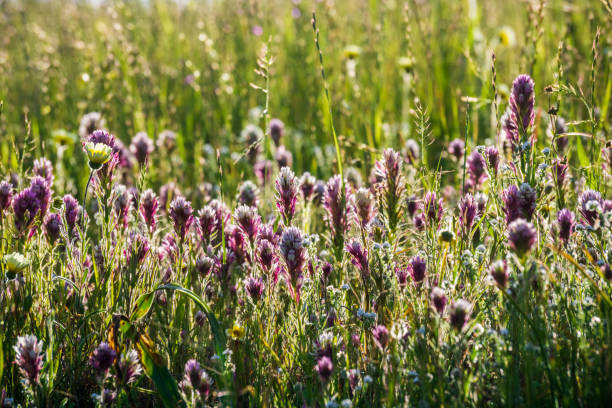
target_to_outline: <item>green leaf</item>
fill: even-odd
[[[154,383],[160,398],[164,406],[169,408],[180,407],[186,407],[185,402],[180,394],[176,380],[172,376],[159,354],[154,350],[152,342],[146,334],[140,333],[136,342],[136,346],[138,350],[141,363],[144,371]]]
[[[148,313],[152,306],[154,299],[155,291],[141,295],[137,300],[135,306],[130,316],[130,321],[133,322],[138,320],[144,317]]]
[[[160,285],[156,290],[164,290],[162,289],[173,290],[185,294],[195,302],[205,313],[209,322],[213,336],[217,354],[223,361],[224,355],[223,353],[226,348],[226,338],[225,333],[215,315],[209,305],[192,291],[175,284]]]
[[[576,149],[578,157],[579,162],[582,167],[588,167],[590,163],[586,152],[583,145],[581,137],[576,137],[576,143],[577,149]]]

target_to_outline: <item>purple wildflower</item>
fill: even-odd
[[[414,282],[418,283],[422,282],[425,278],[426,274],[427,264],[426,260],[418,256],[414,256],[410,261],[409,264],[409,270],[411,275]]]
[[[125,353],[121,354],[119,362],[119,370],[121,381],[125,384],[129,384],[135,382],[138,378],[142,372],[142,368],[139,362],[138,354],[135,349],[131,349]]]
[[[49,206],[51,198],[52,192],[49,185],[42,177],[36,176],[31,181],[30,188],[37,198],[39,202],[39,207],[41,218],[45,216]]]
[[[353,240],[346,246],[346,250],[352,257],[351,261],[359,270],[361,274],[364,279],[368,276],[370,272],[369,267],[368,254],[367,249],[362,246],[357,240]]]
[[[489,273],[492,278],[497,284],[501,288],[505,288],[507,284],[509,278],[507,268],[507,264],[505,260],[498,260],[491,264],[489,269]]]
[[[0,184],[0,219],[2,213],[8,209],[11,204],[13,193],[13,188],[10,183],[6,181],[2,181]]]
[[[43,229],[48,240],[53,245],[59,237],[61,232],[62,220],[61,216],[56,213],[49,213],[45,218],[43,224]]]
[[[241,131],[241,139],[244,144],[245,142],[246,149],[246,153],[251,163],[254,163],[259,153],[264,135],[262,130],[257,126],[253,124],[249,124]]]
[[[504,203],[503,210],[506,215],[506,221],[508,224],[517,219],[522,218],[530,221],[536,208],[536,204],[537,196],[535,191],[528,183],[523,183],[519,188],[514,185],[510,185],[507,189],[502,192],[502,198]]]
[[[478,211],[476,201],[474,197],[468,193],[460,199],[459,206],[459,222],[464,234],[467,234],[471,231],[474,220],[476,218]]]
[[[383,158],[375,163],[375,171],[376,177],[382,179],[382,183],[379,196],[380,201],[379,206],[379,211],[384,214],[385,219],[391,232],[395,232],[401,216],[401,204],[403,200],[403,194],[405,190],[403,178],[401,172],[402,160],[400,154],[392,149],[386,149],[383,153]]]
[[[259,190],[253,182],[249,181],[245,181],[240,185],[236,199],[237,199],[238,203],[253,207],[257,207],[259,203]]]
[[[96,372],[97,376],[104,377],[113,364],[117,356],[115,350],[111,348],[109,344],[103,341],[93,352],[90,357],[89,362]]]
[[[278,147],[280,143],[280,141],[284,133],[284,124],[280,119],[274,118],[270,120],[269,127],[269,133],[276,147],[277,146]]]
[[[499,164],[499,152],[497,148],[493,146],[487,146],[484,151],[484,155],[486,159],[489,170],[493,176],[497,175]]]
[[[128,262],[129,264],[132,260],[136,265],[143,262],[150,249],[149,241],[145,236],[140,233],[136,232],[132,232],[128,237],[128,248],[126,253]]]
[[[258,239],[256,249],[257,259],[261,267],[266,274],[270,272],[275,259],[275,248],[273,243],[267,239]]]
[[[160,188],[159,195],[159,203],[162,211],[166,212],[170,203],[176,196],[180,195],[180,192],[178,188],[175,183],[171,182],[164,185]]]
[[[557,214],[557,218],[558,234],[560,239],[565,243],[567,243],[570,237],[573,232],[575,223],[575,216],[570,210],[566,209],[561,209]]]
[[[101,129],[98,129],[93,131],[89,134],[87,138],[87,142],[90,142],[96,144],[101,143],[106,145],[112,149],[115,145],[115,137],[111,134],[105,130]]]
[[[450,325],[460,332],[469,319],[471,313],[472,305],[464,299],[460,299],[452,303],[450,311]]]
[[[407,268],[401,268],[397,267],[395,273],[396,271],[396,277],[398,281],[399,286],[403,289],[406,285],[409,272]]]
[[[289,167],[282,167],[275,183],[276,191],[276,205],[283,219],[284,224],[287,226],[291,225],[291,222],[295,213],[295,207],[298,193],[299,181]]]
[[[30,188],[26,188],[13,197],[12,204],[14,215],[14,221],[16,229],[20,232],[22,232],[28,229],[34,220],[38,213],[40,208],[40,202],[36,193]]]
[[[514,80],[510,97],[509,103],[511,111],[511,117],[519,129],[526,131],[533,125],[534,117],[534,81],[527,75],[524,74],[520,75]]]
[[[180,196],[171,201],[169,213],[171,219],[172,219],[175,232],[180,239],[184,240],[187,233],[193,221],[193,212],[190,201],[189,203],[184,197]]]
[[[35,176],[38,176],[43,178],[50,187],[53,183],[54,178],[53,171],[53,166],[50,160],[46,158],[41,158],[34,160],[33,167],[33,172]]]
[[[601,195],[599,192],[589,189],[580,194],[578,201],[578,210],[582,216],[583,219],[592,227],[594,227],[599,218],[599,212],[600,214],[603,201]]]
[[[431,293],[431,300],[435,308],[439,314],[442,314],[445,308],[447,302],[447,298],[445,293],[443,289],[439,287],[434,287]]]
[[[250,242],[253,243],[258,232],[261,222],[261,218],[257,212],[256,208],[245,205],[241,205],[236,208],[234,213],[234,217],[235,221],[244,234],[248,237]]]
[[[443,207],[443,202],[442,198],[438,199],[436,193],[431,191],[426,193],[424,199],[423,198],[422,212],[425,221],[429,224],[437,224],[441,221],[444,210]]]
[[[116,184],[113,188],[112,197],[113,195],[113,207],[114,213],[117,219],[120,226],[127,227],[128,222],[128,218],[131,205],[131,201],[125,185],[120,184]]]
[[[271,178],[274,172],[274,163],[269,160],[261,160],[256,162],[254,166],[254,172],[258,179],[260,184],[266,184]]]
[[[82,210],[77,200],[72,195],[68,194],[63,197],[63,216],[66,221],[66,229],[69,234],[73,233],[81,215]]]
[[[258,302],[262,297],[264,289],[264,283],[262,279],[258,277],[253,276],[249,276],[244,282],[244,286],[248,294],[254,302]]]
[[[319,376],[321,382],[325,384],[329,381],[333,371],[333,364],[331,358],[324,356],[320,358],[315,366],[315,370]]]
[[[414,216],[419,207],[419,203],[416,196],[414,195],[410,195],[406,197],[405,202],[405,207],[407,212],[410,217]]]
[[[99,112],[89,112],[83,116],[80,122],[78,132],[79,136],[83,139],[85,139],[89,136],[96,130],[104,127],[104,120]]]
[[[146,224],[151,230],[155,230],[156,222],[156,217],[159,205],[159,202],[157,196],[153,190],[148,189],[144,191],[140,200],[140,207],[139,212]]]
[[[418,142],[413,139],[408,139],[405,143],[405,153],[406,159],[409,164],[413,165],[419,160],[420,156],[420,148]]]
[[[302,245],[303,241],[303,237],[301,231],[294,227],[289,227],[283,231],[279,246],[281,255],[285,264],[288,280],[295,293],[297,299],[299,299],[299,288],[301,287],[302,271],[305,260],[305,251]]]
[[[354,215],[360,226],[364,230],[365,230],[374,216],[375,215],[374,200],[371,193],[369,189],[364,188],[360,188],[352,195],[352,207]]]
[[[374,341],[379,348],[384,349],[387,345],[390,339],[390,335],[388,329],[383,325],[379,325],[372,328],[372,333]]]
[[[458,138],[453,140],[449,143],[448,149],[448,153],[450,154],[458,160],[462,157],[463,157],[465,150],[465,144],[463,140]]]
[[[486,171],[487,165],[483,156],[476,150],[474,150],[467,159],[468,172],[472,183],[475,187],[479,185],[487,178]]]
[[[132,139],[130,146],[130,152],[134,155],[141,166],[147,162],[149,155],[154,151],[154,145],[152,140],[148,136],[145,132],[138,132]]]
[[[165,149],[169,154],[175,149],[176,145],[177,135],[174,131],[170,130],[164,130],[157,136],[156,144],[159,149]]]
[[[285,146],[280,145],[276,150],[275,155],[275,159],[279,168],[281,169],[284,167],[291,167],[293,163],[293,157],[290,151],[285,148]]]
[[[300,188],[304,202],[308,202],[312,196],[314,192],[315,186],[317,182],[317,179],[309,173],[305,172],[300,178]]]
[[[324,199],[324,205],[326,212],[326,218],[327,224],[331,232],[332,240],[332,244],[335,250],[336,257],[338,260],[342,258],[342,254],[344,247],[344,235],[348,225],[346,207],[346,192],[342,190],[342,181],[339,175],[335,175],[327,182],[326,191]]]
[[[28,384],[33,385],[38,383],[40,373],[43,367],[43,343],[37,339],[34,335],[18,336],[18,338],[14,350],[16,354],[15,363],[17,365],[22,376]]]
[[[524,255],[531,250],[536,241],[537,233],[532,224],[524,220],[519,218],[508,225],[508,230],[507,234],[510,247],[520,256]]]

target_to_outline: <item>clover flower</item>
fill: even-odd
[[[487,178],[486,172],[487,166],[485,159],[477,150],[474,150],[467,159],[468,172],[472,183],[475,187],[479,185]]]
[[[282,167],[275,183],[276,195],[276,206],[279,211],[286,226],[291,225],[291,222],[295,213],[295,207],[297,199],[299,185],[299,181],[292,171],[287,167]]]
[[[564,208],[557,213],[557,220],[556,220],[558,228],[558,236],[564,243],[568,242],[570,237],[574,230],[575,222],[575,217],[573,212],[568,209]]]
[[[379,348],[384,349],[387,345],[390,339],[389,331],[386,326],[382,325],[377,325],[372,329],[372,333],[374,341]]]
[[[41,203],[38,194],[30,187],[20,192],[12,198],[12,205],[14,216],[14,223],[16,228],[20,233],[26,231],[31,225],[41,208]]]
[[[12,199],[13,193],[13,187],[10,183],[6,181],[2,181],[0,184],[0,220],[2,216],[2,213],[10,207]]]
[[[301,285],[302,275],[302,271],[305,261],[305,250],[303,246],[303,241],[304,239],[300,230],[294,227],[289,227],[284,230],[281,236],[279,247],[281,255],[285,264],[285,271],[287,275],[288,281],[295,292],[296,297],[299,299],[299,289]]]
[[[119,360],[119,371],[121,379],[124,384],[129,384],[135,382],[138,378],[142,372],[142,368],[139,361],[138,354],[135,349],[131,349],[125,353],[122,353]]]
[[[87,138],[90,135],[96,130],[104,127],[104,121],[100,112],[89,112],[82,117],[79,126],[78,132],[79,136],[83,139]]]
[[[281,139],[284,134],[284,123],[280,119],[274,118],[270,120],[269,127],[269,133],[276,147],[279,147]]]
[[[262,279],[258,277],[253,276],[249,276],[246,280],[245,278],[244,287],[248,294],[254,302],[258,302],[262,297],[264,289],[264,283]]]
[[[248,237],[250,242],[253,243],[258,232],[261,222],[261,218],[257,212],[256,208],[245,205],[241,205],[236,208],[234,213],[234,217],[235,221],[242,232]]]
[[[132,139],[130,146],[130,151],[134,156],[142,167],[147,161],[149,156],[154,150],[154,145],[152,140],[148,136],[145,132],[138,132]]]
[[[524,255],[531,250],[536,241],[537,233],[535,229],[531,223],[525,220],[519,218],[508,225],[508,229],[507,236],[510,247],[520,256]]]
[[[441,221],[444,211],[443,204],[443,200],[437,198],[437,194],[431,191],[426,193],[423,200],[422,209],[423,219],[429,224],[437,224]]]
[[[66,222],[66,229],[69,234],[73,233],[81,215],[82,209],[77,200],[72,195],[68,194],[62,198],[63,203],[62,212],[63,212],[63,216]]]
[[[117,356],[115,351],[107,342],[101,342],[98,347],[94,350],[89,359],[89,363],[99,377],[105,377],[109,370],[112,366]]]
[[[451,141],[448,146],[448,153],[456,159],[458,160],[462,158],[464,154],[465,150],[465,145],[464,140],[458,138]]]
[[[534,117],[534,82],[528,75],[522,74],[515,79],[512,86],[512,91],[510,97],[509,104],[511,111],[511,119],[517,124],[517,128],[526,131],[533,125]]]
[[[314,192],[315,186],[318,180],[308,172],[304,172],[300,178],[299,183],[299,187],[303,198],[305,202],[308,202],[311,198]]]
[[[450,311],[450,325],[458,331],[461,331],[469,319],[471,313],[472,307],[470,303],[463,299],[460,299],[452,303]]]
[[[236,199],[241,204],[253,207],[257,207],[259,203],[259,190],[256,185],[252,182],[247,180],[240,185]]]
[[[34,335],[18,336],[16,345],[13,347],[16,354],[15,359],[15,363],[18,367],[21,374],[28,385],[36,385],[39,381],[40,373],[43,367],[43,343],[37,339]]]
[[[353,240],[346,246],[346,250],[352,257],[351,261],[359,270],[362,276],[362,277],[366,278],[370,272],[369,267],[368,254],[367,249],[363,247],[359,241]]]
[[[502,289],[506,287],[509,278],[507,269],[507,265],[506,261],[502,260],[498,260],[491,264],[489,270],[489,274],[491,277],[497,284]]]
[[[332,244],[336,254],[336,259],[341,259],[344,246],[344,235],[348,227],[346,199],[346,191],[342,191],[342,181],[339,175],[335,175],[327,182],[324,200],[324,207],[326,211],[326,219],[327,225],[331,232],[332,240]]]
[[[447,301],[446,295],[443,289],[439,287],[434,287],[431,292],[430,298],[436,310],[439,314],[443,314]]]
[[[369,189],[364,188],[360,188],[351,196],[352,207],[353,213],[361,228],[365,230],[372,220],[376,213],[374,203],[374,199]]]
[[[507,189],[502,192],[502,199],[504,203],[503,210],[506,215],[506,221],[508,224],[517,219],[520,218],[530,221],[536,208],[537,195],[534,189],[527,183],[522,183],[520,188],[514,185],[510,185]]]
[[[157,196],[153,190],[147,188],[142,194],[140,201],[140,207],[139,212],[146,224],[151,230],[155,229],[157,218],[156,220],[157,213],[159,206],[159,201]]]
[[[331,359],[326,356],[322,356],[317,362],[315,366],[315,370],[319,376],[322,383],[326,384],[330,380],[333,370],[333,364]]]
[[[422,282],[425,278],[426,274],[427,264],[426,260],[418,256],[416,256],[410,259],[409,266],[409,271],[411,275],[414,282],[418,283]]]
[[[276,150],[275,155],[275,159],[280,170],[284,167],[291,167],[293,163],[293,158],[292,153],[283,146],[281,144]]]
[[[62,219],[60,215],[56,213],[48,213],[43,222],[43,229],[50,243],[53,245],[59,237],[61,233]]]
[[[169,215],[172,220],[174,229],[178,237],[182,240],[184,239],[194,219],[191,203],[181,196],[179,196],[172,200],[170,206]]]
[[[38,176],[43,178],[50,187],[53,183],[54,178],[53,171],[53,166],[50,160],[46,158],[41,158],[34,160],[33,167],[33,172],[35,176]]]
[[[467,234],[471,231],[473,223],[478,213],[478,210],[475,197],[468,193],[462,197],[459,202],[459,222],[464,234]]]
[[[588,189],[580,194],[578,198],[578,210],[582,216],[583,220],[592,227],[594,227],[599,218],[599,213],[601,212],[601,208],[603,201],[600,193],[596,191]]]

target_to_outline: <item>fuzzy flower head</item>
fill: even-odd
[[[52,193],[50,186],[45,179],[39,176],[35,176],[31,181],[30,189],[36,196],[38,200],[41,217],[45,216],[50,204]]]
[[[310,200],[315,190],[315,187],[317,183],[317,179],[308,172],[305,172],[300,178],[300,188],[304,201],[307,202]]]
[[[507,265],[506,261],[502,260],[498,260],[491,264],[489,270],[489,274],[491,277],[497,284],[501,288],[505,288],[507,284],[509,276],[508,277]]]
[[[526,131],[533,125],[534,117],[534,82],[529,75],[522,74],[515,79],[512,86],[512,90],[509,103],[512,115],[511,116],[513,121],[517,124],[518,128]]]
[[[156,225],[156,219],[157,213],[159,206],[159,201],[157,196],[153,190],[147,188],[142,194],[140,201],[140,207],[139,211],[142,218],[150,229],[154,230]]]
[[[30,187],[23,190],[13,197],[12,201],[12,205],[14,216],[14,221],[16,229],[20,232],[27,230],[31,225],[38,213],[41,207],[41,203],[38,194]]]
[[[583,219],[586,223],[592,227],[595,227],[599,219],[599,213],[601,212],[602,208],[603,201],[600,193],[596,191],[592,190],[587,190],[580,194],[578,201],[578,209]]]
[[[257,207],[259,203],[259,190],[257,186],[252,182],[247,180],[240,185],[236,199],[237,199],[238,203],[253,207]]]
[[[131,349],[125,353],[121,354],[119,362],[119,370],[121,377],[122,382],[125,384],[129,384],[135,382],[138,378],[142,372],[142,368],[139,361],[138,354],[135,349]]]
[[[281,144],[276,150],[275,155],[275,159],[279,168],[281,169],[284,167],[291,167],[293,163],[293,158],[292,153],[283,146]]]
[[[169,215],[172,220],[175,232],[180,239],[184,239],[193,221],[193,212],[190,201],[189,203],[184,197],[180,196],[171,201]]]
[[[383,325],[379,325],[372,328],[372,333],[374,341],[379,348],[384,349],[389,342],[390,338],[389,330]]]
[[[331,359],[326,356],[322,356],[317,362],[315,366],[315,370],[319,376],[322,383],[326,384],[330,380],[333,370],[333,364]]]
[[[458,160],[462,158],[465,151],[465,144],[463,140],[458,138],[453,140],[449,143],[448,149],[448,153],[456,159]]]
[[[290,168],[286,167],[282,167],[275,183],[276,191],[276,205],[281,215],[286,226],[290,225],[295,213],[295,208],[299,187],[299,182],[297,178]]]
[[[149,156],[154,150],[154,145],[152,140],[148,136],[145,132],[138,132],[132,139],[130,146],[130,151],[138,161],[140,165],[144,165],[146,163]]]
[[[61,233],[62,223],[62,219],[60,215],[56,213],[48,213],[43,222],[43,229],[48,240],[53,245],[59,237]]]
[[[86,142],[96,144],[102,143],[112,149],[115,147],[116,140],[114,136],[105,130],[101,129],[97,129],[92,132],[85,138]]]
[[[89,359],[89,363],[92,367],[98,376],[104,377],[108,371],[112,366],[117,356],[115,351],[107,342],[101,342],[98,347],[94,350]]]
[[[305,249],[303,245],[304,238],[300,230],[294,227],[289,227],[284,230],[281,236],[279,247],[280,249],[280,253],[285,264],[287,275],[292,287],[295,289],[300,286],[302,271],[305,261]]]
[[[13,193],[13,188],[10,183],[6,181],[2,181],[0,184],[0,214],[7,210],[11,204]]]
[[[95,171],[99,169],[106,163],[111,159],[112,148],[105,144],[99,143],[87,142],[84,147],[89,161],[88,164],[91,169]]]
[[[53,171],[53,166],[50,160],[46,158],[41,158],[34,160],[33,167],[33,172],[35,176],[38,176],[43,178],[50,187],[53,183],[54,178]]]
[[[159,149],[163,149],[170,153],[175,149],[176,145],[177,135],[174,131],[168,130],[164,130],[157,136],[156,144]]]
[[[43,367],[43,343],[37,339],[34,335],[18,336],[18,338],[14,350],[16,354],[15,359],[15,364],[17,365],[22,376],[28,384],[33,385],[38,383],[40,374]]]
[[[507,236],[510,247],[520,256],[522,256],[531,250],[536,241],[537,233],[535,229],[531,223],[522,219],[517,219],[508,226]]]
[[[447,298],[445,293],[443,289],[439,287],[434,287],[430,295],[431,301],[433,305],[439,314],[443,314],[447,302]]]
[[[455,328],[457,331],[461,331],[469,319],[471,313],[472,307],[470,303],[463,299],[460,299],[452,303],[450,311],[450,320],[451,326]]]
[[[496,177],[499,165],[499,152],[497,148],[493,146],[487,146],[484,150],[484,155],[486,159],[487,165],[491,174]]]
[[[424,219],[429,224],[437,224],[441,221],[444,211],[443,206],[443,202],[442,198],[438,199],[435,192],[430,191],[425,194],[422,205],[422,211]]]
[[[421,283],[425,279],[427,266],[427,261],[419,256],[414,256],[409,263],[409,270],[412,277],[415,283]]]
[[[370,190],[366,188],[359,188],[351,197],[353,213],[361,228],[365,230],[372,220],[376,213],[375,208],[374,199]]]
[[[476,150],[474,150],[467,159],[468,172],[472,183],[475,187],[476,186],[480,185],[487,177],[486,171],[487,167],[486,161],[482,155]]]
[[[73,232],[78,222],[81,215],[82,209],[77,200],[72,195],[68,194],[63,197],[63,216],[66,221],[66,229],[69,233]]]
[[[279,147],[281,139],[284,134],[284,123],[280,119],[274,118],[270,120],[269,127],[269,133],[275,145]]]
[[[250,242],[254,242],[256,236],[258,232],[259,228],[261,224],[261,218],[257,212],[256,208],[245,205],[241,205],[236,208],[234,213],[234,217],[235,221],[242,232],[248,237]]]
[[[104,121],[100,112],[89,112],[82,117],[79,127],[78,132],[79,136],[83,139],[87,138],[90,135],[96,130],[104,127]]]
[[[332,233],[332,239],[334,247],[342,249],[344,241],[344,234],[348,227],[348,224],[346,208],[346,191],[342,191],[342,181],[339,175],[336,175],[327,182],[324,200],[324,207],[326,211],[326,218],[327,224]]]
[[[364,248],[358,240],[353,240],[346,246],[346,250],[351,256],[351,260],[352,264],[358,268],[360,272],[363,277],[367,277],[370,272],[369,268],[368,253],[366,248]]]
[[[536,208],[537,195],[534,189],[527,183],[522,183],[520,188],[514,185],[510,185],[507,189],[502,192],[503,210],[506,216],[506,221],[508,224],[517,219],[522,218],[526,220],[531,220],[533,214]]]
[[[459,222],[464,234],[468,234],[471,230],[475,219],[478,213],[478,209],[475,197],[468,193],[460,199],[459,204]]]
[[[264,282],[260,277],[250,276],[245,280],[244,285],[245,289],[250,298],[256,303],[261,299],[264,291],[264,286],[265,288]]]
[[[246,149],[247,155],[252,162],[254,162],[260,150],[262,139],[263,141],[264,134],[261,128],[253,124],[247,124],[247,126],[242,130],[241,135],[241,139],[245,145]]]
[[[557,213],[557,220],[558,234],[559,238],[563,243],[567,243],[570,237],[574,230],[575,222],[575,218],[574,213],[569,210],[565,208],[561,210]]]

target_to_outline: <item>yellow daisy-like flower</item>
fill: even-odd
[[[409,57],[400,57],[398,60],[398,64],[400,68],[406,71],[410,71],[412,68],[414,64],[414,62],[413,58]]]
[[[20,272],[28,266],[29,262],[26,257],[19,253],[12,253],[4,255],[3,260],[9,272],[14,273]]]
[[[56,145],[61,146],[68,146],[73,144],[77,139],[76,135],[67,131],[63,129],[58,129],[53,131],[52,132],[52,137]]]
[[[91,169],[96,170],[100,168],[104,164],[110,160],[112,150],[108,145],[101,143],[97,143],[89,142],[85,144],[85,150],[87,154],[89,161],[89,165]]]
[[[245,329],[237,324],[238,323],[234,323],[233,327],[226,330],[226,335],[231,338],[235,340],[239,340],[243,338],[245,333]]]
[[[498,34],[499,40],[501,44],[507,47],[514,47],[516,44],[516,36],[514,31],[511,27],[507,26],[503,26],[505,27],[502,27]]]
[[[345,57],[352,60],[353,59],[357,58],[361,53],[362,52],[360,47],[356,45],[349,45],[345,48],[344,53]]]

